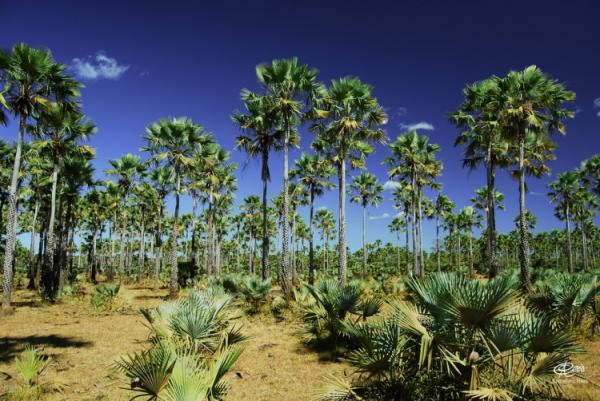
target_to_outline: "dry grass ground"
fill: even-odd
[[[93,313],[89,303],[89,297],[79,300],[72,299],[55,305],[41,304],[38,296],[28,291],[18,291],[16,295],[16,310],[14,314],[0,317],[0,370],[14,375],[14,357],[30,343],[42,348],[42,354],[52,356],[52,362],[42,377],[45,381],[64,384],[63,393],[49,396],[47,400],[101,401],[113,401],[130,400],[132,393],[121,388],[127,385],[111,370],[111,364],[122,355],[145,348],[143,343],[147,338],[148,332],[138,308],[156,306],[166,295],[166,291],[129,287],[121,290],[116,311],[108,313]],[[343,365],[320,360],[318,354],[305,349],[295,334],[299,326],[285,322],[277,322],[270,315],[242,319],[243,332],[251,337],[244,352],[228,378],[232,388],[226,400],[243,401],[260,401],[264,400],[295,401],[310,400],[326,374],[342,374]],[[10,385],[11,381],[0,381],[0,394]]]

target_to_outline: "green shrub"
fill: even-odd
[[[119,284],[107,283],[105,284],[100,284],[96,286],[95,291],[91,299],[91,305],[94,310],[112,310],[114,303],[120,288]]]

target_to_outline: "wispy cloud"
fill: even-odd
[[[593,102],[594,108],[600,109],[600,97],[596,98]],[[598,117],[600,117],[600,111],[598,111],[597,114]]]
[[[377,220],[386,219],[390,217],[390,214],[388,213],[384,213],[380,215],[370,216],[369,215],[369,220]]]
[[[422,122],[415,123],[411,124],[400,124],[401,128],[409,131],[416,130],[428,130],[430,131],[435,129],[433,125],[430,123],[422,121]]]
[[[400,183],[395,181],[389,180],[385,182],[383,186],[384,190],[393,190],[400,187]]]
[[[114,80],[119,78],[129,69],[128,65],[119,64],[116,59],[112,58],[101,52],[97,52],[94,56],[89,56],[82,58],[74,58],[70,67],[74,72],[78,78],[85,80],[92,80],[109,79]]]

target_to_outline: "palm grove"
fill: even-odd
[[[293,58],[256,66],[259,89],[241,91],[244,110],[231,115],[238,132],[236,148],[260,162],[261,193],[241,200],[235,211],[236,165],[229,160],[231,155],[199,124],[186,117],[161,119],[147,125],[139,155],[128,153],[113,161],[101,180],[92,166],[96,151],[85,143],[97,130],[83,113],[79,91],[81,86],[48,51],[19,44],[0,54],[1,104],[0,122],[16,124],[16,142],[0,142],[4,309],[10,307],[13,288],[23,283],[39,291],[46,300],[55,301],[63,287],[83,275],[91,282],[145,280],[168,283],[171,297],[176,298],[180,287],[193,283],[200,275],[217,276],[224,272],[245,272],[276,279],[287,298],[304,278],[312,285],[318,277],[334,276],[343,287],[350,277],[390,274],[422,277],[430,271],[459,271],[474,279],[479,272],[493,278],[505,267],[519,266],[521,286],[531,287],[531,265],[574,270],[596,267],[599,237],[594,221],[600,194],[600,155],[584,161],[579,169],[559,174],[549,188],[549,195],[566,229],[534,234],[535,216],[526,208],[527,180],[549,174],[548,162],[554,159],[554,134],[565,134],[565,121],[574,116],[569,107],[576,95],[535,66],[466,85],[463,102],[448,118],[460,129],[455,144],[463,153],[464,168],[485,170],[486,182],[473,194],[472,205],[457,211],[441,185],[442,162],[436,157],[440,147],[418,132],[410,130],[389,141],[383,128],[388,119],[371,86],[354,77],[343,77],[325,85],[318,81],[318,71]],[[367,211],[383,201],[383,186],[374,175],[365,171],[346,181],[355,170],[366,170],[366,160],[378,144],[386,145],[389,153],[384,162],[394,187],[392,196],[398,213],[387,227],[397,236],[397,245],[367,242]],[[503,208],[504,196],[494,187],[497,170],[507,170],[517,181],[519,211],[513,232],[497,233],[496,213]],[[362,248],[353,253],[347,247],[346,209],[348,200],[362,209]],[[270,155],[283,152],[283,186],[272,189]],[[435,246],[430,252],[423,246],[423,220],[435,220]],[[331,189],[339,194],[337,214],[319,206],[319,197]],[[296,160],[289,160],[290,148],[311,148]],[[182,213],[180,204],[183,196],[191,198],[192,212]],[[28,247],[17,238],[27,232]],[[308,222],[302,218],[300,208],[307,208]],[[300,130],[307,129],[309,138],[300,138]],[[171,210],[167,210],[167,199],[175,199]],[[330,242],[338,239],[333,253]]]

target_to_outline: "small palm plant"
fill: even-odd
[[[130,389],[138,394],[132,398],[145,397],[149,400],[165,401],[210,400],[222,400],[228,389],[228,384],[222,379],[235,363],[243,350],[237,343],[247,339],[233,323],[236,316],[231,309],[232,298],[221,291],[212,289],[201,291],[192,291],[186,298],[164,304],[154,309],[142,309],[142,313],[148,322],[152,332],[150,338],[150,349],[123,357],[115,365],[130,381]]]
[[[15,388],[10,390],[7,394],[9,400],[21,401],[30,400],[38,400],[45,393],[57,391],[61,391],[61,386],[40,382],[40,377],[50,363],[50,358],[41,356],[33,346],[28,345],[24,351],[15,358],[15,364],[19,376],[20,385]],[[11,376],[5,373],[6,378],[11,378]]]
[[[336,355],[338,346],[343,345],[350,348],[352,344],[344,340],[348,339],[345,330],[347,323],[362,324],[370,317],[378,313],[382,303],[379,299],[365,296],[362,287],[356,282],[352,282],[345,286],[334,280],[323,280],[314,286],[305,285],[310,297],[303,297],[304,301],[302,307],[302,318],[306,326],[300,333],[309,344],[330,349]]]

